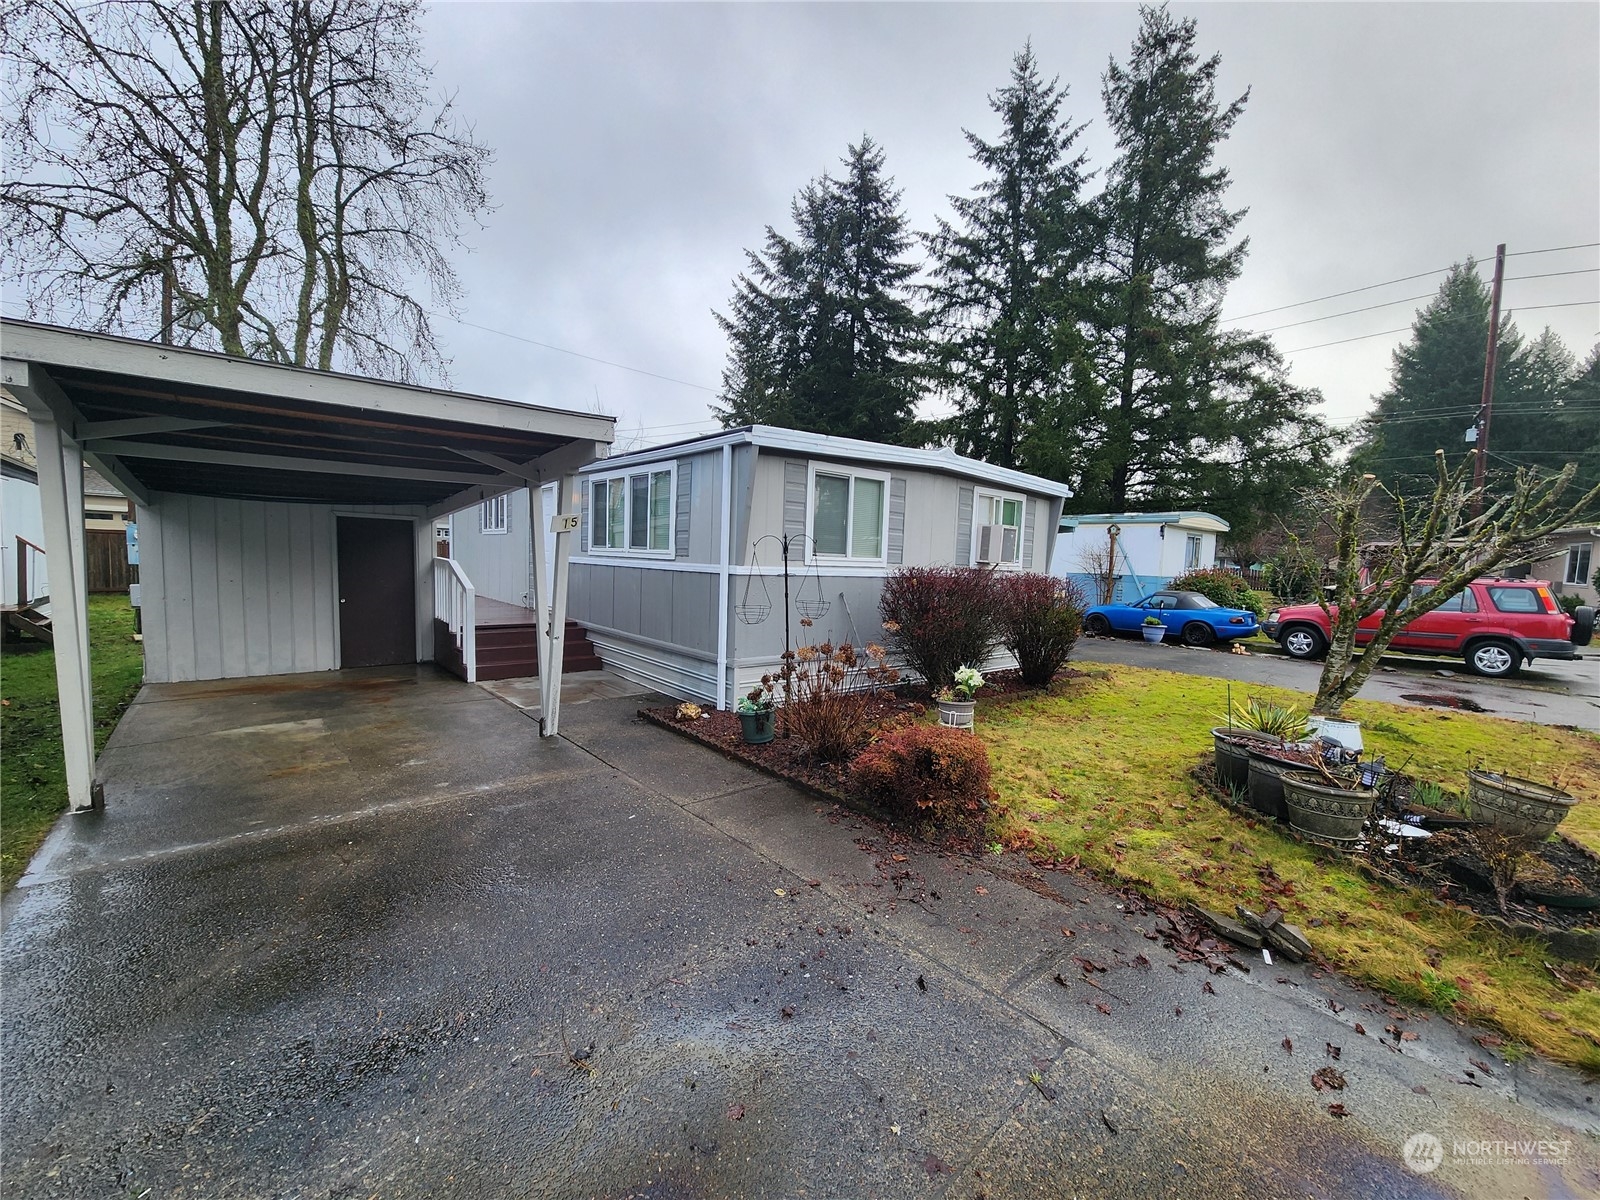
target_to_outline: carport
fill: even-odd
[[[471,638],[471,585],[448,560],[434,560],[432,525],[439,517],[521,487],[559,481],[557,526],[577,510],[575,470],[605,453],[614,435],[613,418],[273,364],[33,323],[2,321],[4,386],[33,417],[52,597],[57,672],[70,807],[80,811],[96,803],[84,559],[83,467],[90,463],[137,504],[146,682],[180,682],[282,674],[431,660],[436,636]],[[557,733],[570,537],[557,537],[552,583],[536,578],[535,609],[551,616],[538,641],[544,735]],[[529,536],[536,561],[544,556],[545,527],[534,522]]]

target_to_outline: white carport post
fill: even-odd
[[[83,493],[82,448],[63,433],[56,419],[35,414],[34,423],[39,487],[51,588],[51,619],[69,807],[78,812],[95,807],[94,773],[95,753],[89,657]]]
[[[560,480],[557,490],[557,507],[554,521],[556,541],[551,584],[552,598],[548,631],[541,639],[541,647],[547,660],[555,665],[554,671],[547,673],[541,662],[541,694],[542,734],[555,737],[559,730],[560,693],[564,667],[565,630],[569,583],[569,559],[575,528],[565,528],[580,511],[577,492],[578,480],[575,475],[564,475]],[[536,559],[541,578],[543,558]],[[542,644],[548,638],[548,649]],[[542,524],[542,504],[540,510]]]

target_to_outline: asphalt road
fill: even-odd
[[[1600,733],[1600,648],[1590,647],[1579,661],[1537,660],[1511,680],[1491,680],[1469,674],[1460,660],[1388,655],[1359,692],[1361,698],[1405,704],[1430,704],[1411,697],[1456,697],[1474,702],[1491,715]],[[1313,695],[1322,664],[1291,659],[1264,639],[1245,644],[1249,655],[1191,648],[1169,642],[1153,646],[1137,639],[1084,637],[1073,654],[1077,660],[1155,667],[1190,674],[1284,687]]]

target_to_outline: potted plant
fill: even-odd
[[[1360,774],[1348,769],[1328,769],[1318,760],[1316,771],[1286,770],[1279,775],[1289,826],[1314,840],[1342,848],[1353,847],[1374,809],[1377,795],[1375,787],[1362,787]]]
[[[1144,639],[1147,643],[1160,643],[1165,636],[1166,628],[1159,616],[1152,614],[1144,618],[1142,625],[1142,632]]]
[[[1259,812],[1278,821],[1286,821],[1287,815],[1280,776],[1284,771],[1309,768],[1316,760],[1316,753],[1298,745],[1307,735],[1308,729],[1304,712],[1292,705],[1281,704],[1252,697],[1245,708],[1235,710],[1235,717],[1249,728],[1270,736],[1246,741],[1242,747],[1247,756],[1246,773],[1250,805]]]
[[[739,699],[735,707],[735,712],[741,724],[743,739],[746,744],[761,744],[773,741],[775,730],[775,699],[773,681],[771,675],[763,675],[761,684]]]
[[[1226,726],[1213,727],[1215,765],[1219,781],[1223,786],[1243,789],[1248,786],[1249,749],[1252,745],[1265,748],[1282,746],[1287,737],[1297,738],[1304,735],[1304,721],[1292,706],[1279,705],[1253,697],[1243,704],[1237,704],[1225,714]]]
[[[1495,772],[1468,769],[1468,800],[1470,815],[1537,844],[1548,838],[1576,803],[1575,798],[1554,783],[1547,785]]]
[[[935,694],[941,725],[959,728],[971,728],[974,722],[975,692],[984,685],[983,676],[972,666],[964,666],[955,671],[952,685],[940,689]]]

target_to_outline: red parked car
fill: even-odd
[[[1470,670],[1482,676],[1505,677],[1518,673],[1524,662],[1541,658],[1578,659],[1578,648],[1591,642],[1596,610],[1585,605],[1569,616],[1560,606],[1547,580],[1485,578],[1475,580],[1456,596],[1403,627],[1392,643],[1392,651],[1422,654],[1461,656]],[[1308,659],[1321,657],[1329,646],[1330,617],[1315,603],[1275,609],[1261,628],[1293,658]],[[1357,630],[1357,646],[1367,645],[1383,618],[1382,610],[1363,620]],[[1418,582],[1412,594],[1419,597],[1432,589],[1431,582]]]

